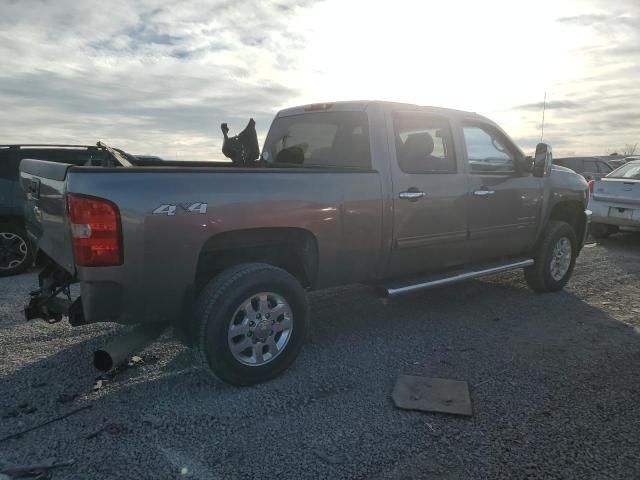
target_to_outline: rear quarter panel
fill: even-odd
[[[124,265],[116,267],[78,268],[84,298],[90,298],[99,289],[109,289],[114,299],[113,306],[102,305],[102,311],[84,312],[93,320],[109,320],[105,316],[127,323],[147,321],[172,321],[181,313],[187,293],[193,284],[200,251],[207,240],[220,233],[236,230],[265,227],[292,227],[305,229],[313,234],[318,244],[319,256],[318,274],[315,284],[319,287],[373,279],[380,259],[382,236],[382,189],[380,176],[375,170],[362,172],[258,169],[254,170],[159,168],[105,170],[76,167],[68,175],[68,191],[93,195],[113,201],[119,207],[122,224],[124,252]],[[207,213],[189,212],[183,207],[198,202],[207,204]],[[152,213],[162,205],[175,205],[175,214]],[[120,312],[118,305],[127,305]]]

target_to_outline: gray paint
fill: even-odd
[[[468,119],[500,128],[480,115],[452,110],[382,102],[335,103],[334,110],[364,110],[368,113],[372,162],[372,170],[350,170],[256,169],[164,167],[129,168],[69,167],[64,181],[45,178],[50,164],[34,161],[22,166],[21,179],[24,189],[33,176],[41,179],[46,196],[25,202],[29,230],[38,237],[41,248],[80,280],[85,316],[89,322],[110,320],[126,323],[174,321],[184,315],[185,300],[193,290],[199,254],[207,241],[222,233],[246,229],[282,227],[304,229],[315,237],[318,247],[317,275],[312,284],[314,289],[357,282],[377,282],[386,278],[435,271],[456,265],[470,266],[501,257],[512,257],[530,252],[545,220],[556,202],[574,200],[586,207],[586,181],[574,173],[562,172],[543,178],[522,174],[479,177],[468,172],[460,121]],[[88,194],[114,202],[120,209],[124,251],[124,265],[114,267],[74,268],[70,254],[71,250],[63,198],[66,193]],[[405,174],[398,167],[390,119],[395,111],[411,111],[444,116],[451,122],[459,167],[456,175]],[[175,216],[151,214],[161,204],[185,204],[195,202],[208,202],[207,214],[186,213],[178,209]],[[398,194],[413,185],[426,191],[426,197],[415,202],[399,199]],[[493,199],[479,198],[469,194],[482,183],[500,192]],[[278,113],[282,115],[303,114],[302,106]],[[32,213],[35,205],[44,212],[41,221]],[[513,151],[523,153],[510,141]]]

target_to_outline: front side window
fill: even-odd
[[[514,171],[514,161],[515,155],[508,147],[500,134],[487,126],[473,126],[469,125],[463,127],[464,136],[471,173],[510,173]]]
[[[371,168],[370,147],[367,115],[362,112],[318,112],[277,118],[271,127],[262,156],[271,165],[277,167],[297,166],[302,167],[326,167]]]
[[[417,173],[434,174],[453,173],[457,171],[455,157],[453,153],[450,128],[447,120],[443,118],[406,113],[408,114],[397,114],[394,118],[397,156],[400,169],[407,173]]]

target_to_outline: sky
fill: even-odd
[[[92,143],[101,140],[135,154],[154,154],[170,159],[222,160],[220,123],[227,122],[233,135],[243,129],[250,117],[255,118],[261,143],[276,112],[283,107],[323,101],[378,99],[462,109],[480,113],[499,123],[528,154],[541,138],[542,104],[546,93],[544,141],[553,145],[554,156],[607,154],[640,142],[640,0],[483,0],[398,0],[390,1],[331,0],[141,1],[125,0],[0,0],[0,143]]]

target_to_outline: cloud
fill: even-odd
[[[222,159],[220,123],[228,122],[233,133],[241,131],[250,116],[256,118],[259,137],[263,138],[276,110],[296,103],[369,97],[454,107],[489,114],[527,148],[540,139],[542,98],[547,90],[545,138],[558,147],[555,153],[599,154],[640,140],[640,85],[640,2],[636,0],[583,0],[578,7],[551,0],[526,5],[490,0],[484,3],[456,0],[439,6],[438,21],[423,29],[424,18],[430,11],[427,3],[402,0],[388,5],[381,2],[290,0],[195,0],[176,2],[172,0],[61,0],[3,1],[0,19],[0,102],[4,116],[0,124],[0,143],[38,142],[92,143],[100,139],[135,153],[159,154],[168,158]],[[525,21],[537,26],[533,34],[521,31]],[[498,5],[506,19],[485,13]],[[461,34],[450,38],[451,25],[458,25]],[[460,20],[461,8],[468,14]]]
[[[240,1],[231,2],[99,2],[43,1],[29,9],[19,2],[4,5],[0,25],[0,56],[3,66],[0,76],[0,98],[4,118],[12,118],[0,130],[0,143],[29,142],[69,142],[92,143],[100,138],[137,153],[156,153],[183,158],[222,158],[220,124],[227,121],[234,131],[242,129],[251,115],[255,118],[263,136],[276,109],[298,94],[297,88],[287,81],[287,75],[295,69],[305,40],[293,30],[287,28],[288,23],[309,1]]]
[[[572,25],[583,26],[601,26],[609,28],[614,28],[624,26],[635,27],[637,24],[637,20],[632,17],[624,15],[618,15],[618,16],[603,14],[587,14],[583,15],[579,15],[566,17],[561,17],[557,19],[558,22]]]
[[[547,88],[547,98],[544,133],[545,140],[554,145],[556,155],[593,155],[604,154],[617,149],[626,143],[634,143],[640,140],[640,86],[633,80],[640,75],[640,3],[632,0],[608,2],[597,0],[591,0],[582,5],[581,11],[557,18],[555,22],[559,29],[556,36],[560,39],[561,35],[574,44],[569,51],[565,63],[560,65]],[[538,101],[515,105],[512,109],[520,114],[522,128],[516,136],[520,141],[531,146],[540,139],[543,102]]]
[[[544,106],[547,110],[560,109],[576,109],[581,107],[577,102],[566,100],[557,100],[555,101],[531,103],[517,106],[516,105],[515,109],[520,110],[525,110],[542,111]]]

